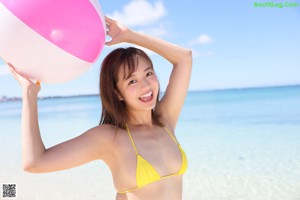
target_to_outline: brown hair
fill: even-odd
[[[153,69],[153,65],[151,60],[145,52],[139,49],[132,47],[127,48],[120,48],[116,49],[107,55],[103,61],[101,67],[99,89],[100,87],[100,94],[102,105],[102,112],[101,117],[100,124],[111,124],[124,129],[128,118],[128,114],[125,102],[120,100],[116,91],[118,91],[117,84],[119,77],[119,72],[122,66],[124,70],[124,79],[132,75],[136,69],[140,58],[145,59],[146,63],[147,61]],[[156,112],[155,107],[152,111],[152,123],[162,127],[164,125],[159,121],[160,115]],[[158,91],[158,95],[156,101],[156,106],[159,102],[159,95],[160,91]]]

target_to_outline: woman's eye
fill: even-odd
[[[136,83],[136,80],[131,80],[130,82],[129,80],[129,85]]]
[[[145,75],[148,76],[154,75],[153,74],[153,72],[149,72]]]

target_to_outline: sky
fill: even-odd
[[[277,0],[271,1],[245,0],[241,1],[233,0],[220,1],[210,0],[187,0],[183,1],[161,0],[99,0],[103,13],[112,18],[119,21],[130,28],[139,31],[158,37],[179,45],[189,48],[193,51],[193,70],[189,90],[209,90],[233,88],[263,87],[300,84],[300,0],[282,1]],[[98,94],[100,65],[103,59],[109,52],[120,45],[110,47],[105,46],[97,61],[91,67],[88,71],[77,78],[66,83],[56,84],[42,84],[41,96]],[[9,73],[4,62],[0,58],[0,96],[21,97],[21,90],[18,84]],[[152,59],[161,84],[161,91],[165,90],[172,67],[169,63],[155,53],[147,51]],[[286,3],[293,3],[295,7],[280,7]],[[121,46],[130,46],[130,44],[124,44]]]

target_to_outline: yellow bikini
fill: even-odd
[[[151,183],[158,181],[162,179],[167,178],[173,176],[184,174],[187,168],[187,159],[185,153],[173,135],[171,134],[167,128],[164,128],[178,146],[179,150],[180,150],[182,159],[182,163],[181,167],[177,173],[161,176],[159,174],[150,163],[141,156],[138,152],[136,147],[134,143],[128,127],[126,126],[128,134],[132,143],[134,149],[137,157],[136,174],[136,180],[137,186],[134,188],[125,191],[117,192],[120,193],[127,193],[133,191]]]

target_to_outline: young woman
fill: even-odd
[[[100,125],[88,130],[78,137],[46,149],[41,138],[38,122],[37,97],[41,88],[39,83],[34,83],[18,74],[10,64],[10,70],[21,86],[23,93],[22,128],[22,154],[24,170],[35,173],[41,173],[69,169],[97,159],[103,160],[109,167],[112,173],[115,187],[117,192],[116,199],[136,200],[140,199],[145,200],[182,200],[182,177],[187,167],[187,160],[184,152],[177,140],[174,133],[178,118],[185,99],[189,84],[192,64],[192,58],[191,51],[165,41],[131,30],[112,19],[106,18],[107,34],[113,39],[105,44],[110,45],[126,42],[145,47],[153,51],[165,58],[173,65],[172,71],[164,97],[159,99],[159,83],[150,59],[143,51],[133,47],[115,49],[103,60],[100,77],[100,93],[102,104],[102,113]]]

